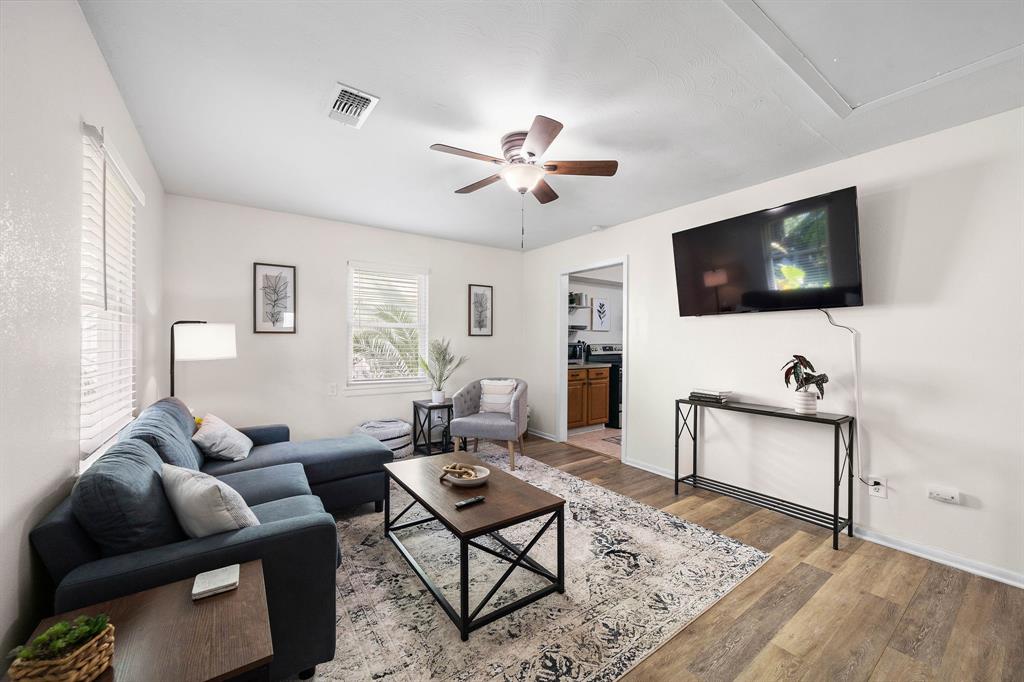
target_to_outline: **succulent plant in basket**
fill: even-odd
[[[813,364],[803,355],[794,354],[793,359],[786,362],[783,366],[785,386],[789,387],[792,379],[794,383],[796,392],[794,410],[802,414],[815,414],[817,409],[816,400],[824,397],[824,384],[830,381],[826,373],[816,374]],[[813,386],[817,391],[817,396],[807,390]]]
[[[82,682],[95,679],[111,664],[114,644],[114,628],[105,613],[92,616],[79,616],[73,620],[57,622],[26,645],[16,647],[8,654],[13,661],[8,671],[11,680],[64,680]]]

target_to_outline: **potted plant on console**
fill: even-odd
[[[60,682],[88,682],[97,678],[111,665],[114,647],[114,627],[104,613],[94,616],[79,616],[71,621],[61,621],[54,624],[26,645],[17,647],[9,653],[14,660],[7,672],[11,680],[32,680]]]
[[[794,382],[796,391],[794,408],[797,413],[813,415],[817,412],[816,401],[824,396],[824,384],[830,381],[826,373],[815,374],[814,366],[805,356],[794,354],[792,359],[783,365],[785,385],[789,388],[791,380]],[[817,395],[809,390],[812,386],[816,389]]]
[[[450,348],[450,341],[444,338],[431,340],[428,345],[428,354],[427,358],[420,357],[418,363],[431,383],[431,403],[440,403],[445,400],[444,387],[451,375],[469,359],[465,356],[456,358]]]

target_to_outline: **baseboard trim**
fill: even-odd
[[[940,549],[900,539],[857,525],[855,520],[854,533],[858,538],[961,570],[966,572],[1019,588],[1024,588],[1024,573],[1017,572],[980,562]],[[622,463],[672,480],[674,476],[674,471],[650,464],[623,458]]]
[[[556,442],[558,442],[558,438],[552,434],[536,429],[528,428],[527,432],[531,435],[535,436]]]
[[[1024,588],[1024,574],[980,562],[936,548],[900,539],[869,529],[857,526],[855,518],[854,534],[862,539],[935,562],[1016,587]],[[653,465],[624,459],[623,464],[665,477],[671,480],[675,472]]]
[[[892,537],[879,532],[861,527],[857,527],[855,522],[854,531],[855,535],[865,540],[916,556],[1019,588],[1024,588],[1024,574],[1001,568],[980,562],[936,548]]]
[[[630,458],[623,458],[621,462],[625,465],[640,469],[672,480],[675,472],[656,466],[636,461]]]

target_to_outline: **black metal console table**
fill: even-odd
[[[678,398],[675,402],[675,494],[679,495],[679,483],[689,483],[692,487],[707,489],[752,504],[773,510],[819,526],[831,529],[833,534],[833,548],[838,549],[838,538],[844,528],[853,537],[853,455],[855,419],[848,415],[821,413],[810,415],[797,413],[792,409],[748,403],[730,402],[722,404]],[[697,468],[698,440],[701,411],[706,408],[722,410],[829,425],[834,428],[834,446],[833,507],[832,514],[698,475]],[[692,457],[693,473],[679,477],[679,441],[684,431],[688,432],[693,443]],[[843,475],[842,468],[847,468],[847,518],[839,517],[839,502]],[[683,405],[688,406],[684,414]]]

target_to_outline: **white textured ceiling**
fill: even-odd
[[[545,207],[526,197],[527,248],[543,245],[776,177],[1019,106],[1024,105],[1024,61],[1017,55],[840,118],[725,4],[712,0],[697,2],[133,2],[81,0],[85,13],[168,192],[509,248],[519,248],[520,197],[501,183],[466,196],[452,190],[491,174],[491,165],[428,150],[435,141],[499,156],[502,133],[527,127],[535,114],[545,114],[566,124],[546,159],[619,159],[620,171],[613,178],[553,177],[551,183],[561,198]],[[791,4],[806,8],[825,34],[851,38],[840,42],[848,56],[833,85],[857,99],[900,88],[930,72],[955,69],[992,47],[993,36],[1024,35],[1019,0],[980,2],[945,0],[941,5],[986,6],[986,11],[958,11],[914,22],[934,2],[901,7],[898,33],[884,26],[888,17],[876,7],[860,14],[853,3],[807,1]],[[378,95],[382,100],[361,130],[347,128],[326,118],[326,94],[336,80]],[[775,2],[765,2],[764,13],[788,11],[802,35],[815,28]],[[880,79],[872,39],[885,49],[886,74]],[[919,43],[933,51],[926,60],[910,59]],[[811,59],[829,43],[818,40],[803,50]]]

